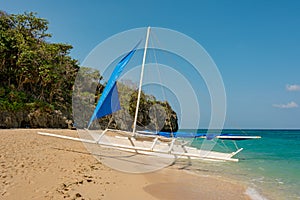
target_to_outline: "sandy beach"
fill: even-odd
[[[92,156],[80,142],[42,136],[36,134],[40,130],[65,135],[77,136],[77,132],[71,130],[49,129],[2,129],[0,132],[0,141],[1,145],[0,154],[0,199],[6,200],[49,199],[90,199],[94,200],[103,199],[142,199],[146,200],[163,199],[204,199],[208,200],[213,199],[233,199],[231,200],[250,199],[245,193],[246,187],[238,183],[233,181],[215,177],[206,177],[189,173],[184,170],[179,170],[176,164],[171,167],[151,173],[143,174],[132,174],[115,171],[104,165]]]

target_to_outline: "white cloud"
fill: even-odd
[[[286,90],[291,91],[300,91],[300,85],[296,85],[296,84],[291,85],[287,84],[286,86]]]
[[[293,101],[290,102],[286,104],[273,104],[273,107],[282,108],[295,108],[299,107],[298,104]]]

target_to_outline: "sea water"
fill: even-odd
[[[199,171],[203,174],[218,176],[227,178],[243,182],[248,186],[247,193],[253,199],[300,199],[300,130],[223,130],[224,133],[261,136],[261,139],[236,141],[236,145],[235,145],[230,141],[218,140],[214,148],[215,150],[226,151],[235,150],[236,146],[244,148],[235,158],[239,158],[239,162],[235,163],[231,162],[197,162],[193,163],[193,171]],[[203,139],[194,139],[192,145],[201,148]],[[197,130],[197,132],[201,133],[205,130]]]

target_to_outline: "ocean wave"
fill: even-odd
[[[245,190],[245,194],[249,196],[251,198],[249,199],[256,200],[269,200],[263,196],[256,190],[254,188],[248,187],[246,191]]]

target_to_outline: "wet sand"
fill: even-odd
[[[104,165],[92,156],[86,149],[83,144],[79,142],[62,139],[43,136],[37,134],[38,131],[47,132],[77,137],[77,131],[54,129],[2,129],[0,132],[0,199],[11,200],[34,199],[38,200],[43,199],[76,199],[85,200],[89,199],[93,200],[104,199],[110,200],[117,199],[141,199],[146,200],[163,199],[167,200],[196,199],[233,199],[231,200],[250,199],[245,193],[246,187],[233,181],[215,177],[208,177],[192,174],[173,166],[152,173],[142,174],[132,174],[115,171]]]

